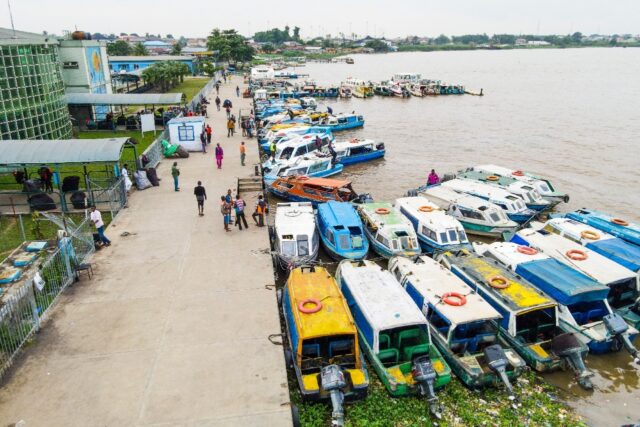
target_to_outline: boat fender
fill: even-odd
[[[583,261],[587,259],[589,255],[585,252],[581,250],[577,249],[573,249],[568,251],[564,254],[570,259],[576,261]]]
[[[588,230],[586,230],[581,232],[581,237],[582,237],[589,240],[598,240],[600,239],[600,235],[594,231]]]
[[[524,175],[523,171],[519,170],[517,170],[512,172],[512,175],[517,176],[524,176]]]
[[[465,296],[461,294],[454,292],[446,292],[448,293],[443,294],[441,298],[446,304],[453,306],[461,306],[465,305],[467,301]]]
[[[419,211],[424,212],[432,212],[433,210],[434,209],[430,206],[427,205],[419,207]]]
[[[377,208],[375,211],[375,213],[382,215],[385,215],[390,213],[390,210],[388,208],[380,207],[382,208]]]
[[[509,285],[508,281],[505,277],[497,275],[490,278],[488,282],[490,286],[496,289],[504,289],[508,287]]]
[[[626,227],[629,226],[629,223],[625,220],[618,218],[614,218],[610,221],[614,224]]]
[[[317,312],[321,310],[322,308],[322,303],[317,299],[309,298],[299,302],[298,306],[298,310],[303,313],[308,314],[312,314]],[[312,305],[311,306],[310,308],[305,307],[308,305]]]
[[[535,255],[539,252],[536,249],[528,246],[518,246],[517,251],[520,253],[527,255]]]
[[[490,175],[485,178],[489,181],[498,181],[499,179],[499,177],[495,175]]]

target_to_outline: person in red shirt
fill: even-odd
[[[206,133],[207,141],[208,146],[211,142],[212,134],[212,127],[211,129],[210,125],[207,125],[205,129]]]

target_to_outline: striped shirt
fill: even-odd
[[[235,207],[237,211],[242,212],[244,211],[245,205],[245,201],[242,199],[237,199],[235,202]]]

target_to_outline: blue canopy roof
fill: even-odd
[[[607,286],[602,285],[583,274],[560,262],[549,257],[548,259],[538,260],[520,264],[516,267],[516,272],[557,301],[561,304],[566,305],[570,305],[582,302],[602,300],[607,297],[609,290]]]
[[[580,209],[573,212],[566,213],[566,217],[589,225],[632,243],[636,245],[640,245],[640,227],[636,224],[629,222],[628,226],[619,225],[612,222],[613,217],[605,213],[586,209]]]
[[[636,272],[640,271],[640,247],[625,241],[619,238],[611,238],[592,242],[587,244],[586,247],[606,257],[631,270]]]
[[[362,227],[362,222],[355,209],[350,203],[346,202],[329,201],[318,205],[318,213],[323,219],[328,227],[333,227],[337,225],[341,225],[345,227]]]

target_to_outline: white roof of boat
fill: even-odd
[[[474,170],[486,172],[493,173],[504,176],[512,176],[512,172],[516,170],[511,169],[501,166],[490,164],[483,165],[473,166]]]
[[[527,228],[517,232],[517,234],[528,242],[534,248],[542,251],[553,258],[581,272],[602,284],[607,285],[621,281],[636,277],[635,273],[619,264],[577,243],[556,234],[549,233],[543,234],[531,228]],[[569,259],[566,254],[569,250],[579,250],[587,254],[587,260],[579,261]]]
[[[350,140],[333,142],[333,146],[336,151],[352,147],[357,147],[375,143],[375,141],[370,139],[352,139]]]
[[[396,199],[395,204],[396,208],[402,208],[408,211],[413,216],[423,223],[432,225],[433,227],[442,228],[456,228],[461,230],[463,228],[459,221],[453,217],[449,215],[436,204],[432,202],[425,197],[421,196],[414,197],[405,197]],[[422,206],[428,206],[434,209],[430,212],[419,211]]]
[[[600,240],[606,240],[615,238],[614,236],[588,225],[569,218],[551,218],[545,224],[552,224],[569,235],[575,238],[581,238],[581,233],[585,231],[589,231],[597,234],[600,238],[596,240],[584,240],[590,242]]]
[[[497,200],[504,199],[512,201],[522,200],[516,197],[514,200],[512,200],[515,196],[510,192],[504,189],[477,181],[456,178],[442,183],[443,186],[459,191],[464,192],[470,191],[478,193]]]
[[[408,275],[408,279],[417,291],[435,306],[437,310],[453,324],[461,324],[480,320],[497,319],[502,317],[494,308],[463,281],[443,266],[427,256],[420,256],[421,263],[415,263],[407,258],[399,257],[394,258],[402,274]],[[456,292],[466,297],[466,304],[462,306],[453,306],[445,303],[440,299],[446,292]]]
[[[508,242],[496,242],[489,244],[474,242],[473,246],[477,253],[482,255],[487,251],[492,254],[500,260],[506,263],[511,267],[528,262],[549,259],[550,257],[542,252],[532,255],[523,254],[517,250],[519,244]]]
[[[278,203],[276,211],[275,224],[277,234],[281,235],[286,234],[290,234],[294,235],[303,234],[312,235],[315,229],[315,219],[312,204],[308,202],[292,202],[290,203]]]
[[[419,324],[426,324],[426,319],[406,292],[390,272],[370,261],[363,261],[365,265],[359,266],[359,263],[346,261],[340,264],[340,275],[367,319],[375,330],[383,330]]]
[[[488,209],[501,210],[498,206],[490,202],[475,196],[459,193],[450,188],[439,185],[437,186],[430,187],[418,193],[422,195],[430,196],[434,199],[440,199],[448,202],[452,204],[458,204],[462,206],[466,206],[470,208],[477,209],[481,207],[485,207]]]

